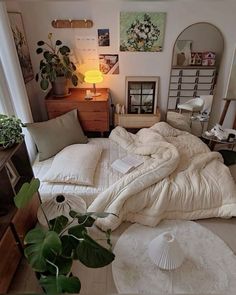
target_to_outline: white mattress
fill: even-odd
[[[62,184],[45,182],[41,182],[40,188],[39,190],[42,201],[45,201],[52,198],[54,196],[60,194],[78,196],[83,198],[88,206],[90,205],[97,195],[122,177],[122,174],[112,169],[111,166],[112,162],[119,158],[125,157],[127,155],[127,151],[126,151],[120,147],[114,142],[106,138],[93,138],[89,139],[90,144],[98,145],[103,149],[101,157],[96,169],[94,180],[94,187],[69,184]],[[33,165],[34,176],[41,180],[50,167],[53,161],[53,157],[47,160],[39,162],[37,158]]]

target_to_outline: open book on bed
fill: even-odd
[[[136,168],[144,162],[144,160],[136,158],[136,157],[129,155],[121,159],[118,159],[112,163],[111,167],[119,172],[123,174],[125,174],[132,171],[132,170]]]

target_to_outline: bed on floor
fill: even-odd
[[[89,211],[105,211],[115,214],[96,221],[97,225],[104,230],[110,228],[114,230],[124,221],[138,222],[150,226],[155,226],[163,219],[185,219],[189,220],[216,217],[223,217],[228,218],[236,215],[236,186],[228,168],[223,163],[221,155],[216,152],[211,152],[207,146],[198,138],[188,133],[174,128],[163,122],[159,122],[152,127],[140,130],[136,135],[129,133],[121,127],[115,128],[108,139],[102,138],[89,139],[88,145],[93,145],[101,148],[102,152],[96,167],[93,186],[88,186],[60,183],[41,182],[40,193],[43,201],[47,200],[58,194],[63,194],[84,198]],[[124,175],[112,169],[111,164],[117,159],[122,158],[129,154],[133,154],[137,157],[144,159],[144,163],[133,171]],[[53,162],[53,157],[45,161],[36,161],[33,166],[35,176],[41,180],[50,168]]]

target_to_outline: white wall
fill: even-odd
[[[214,115],[213,120],[214,122],[218,120],[221,112],[222,104],[222,98],[225,95],[230,66],[236,40],[235,30],[236,26],[236,0],[218,1],[211,1],[207,0],[203,1],[142,1],[102,0],[98,1],[94,0],[80,1],[27,1],[23,0],[18,2],[22,12],[34,69],[37,73],[40,58],[35,53],[36,45],[37,41],[41,39],[45,40],[47,36],[48,32],[52,32],[57,38],[62,40],[70,46],[74,47],[74,37],[77,35],[91,35],[96,36],[98,28],[110,28],[110,47],[98,47],[99,53],[119,53],[120,63],[120,75],[113,75],[105,76],[104,82],[98,86],[103,87],[110,87],[114,101],[124,103],[125,99],[125,76],[139,75],[160,76],[160,90],[158,103],[162,110],[166,109],[167,103],[169,79],[171,64],[172,50],[176,37],[188,26],[197,22],[208,22],[218,27],[223,33],[225,40],[225,48],[223,57],[221,70],[218,77],[217,94],[213,110]],[[139,52],[133,53],[119,52],[119,15],[120,11],[139,11],[143,12],[148,11],[167,12],[167,16],[165,36],[163,52],[155,53],[143,53]],[[86,19],[93,19],[94,27],[90,29],[53,29],[50,22],[54,19]],[[232,124],[235,111],[235,103],[231,105],[229,114],[227,117],[228,125]],[[38,86],[33,90],[37,91],[37,95],[34,95],[34,99],[39,99],[42,104],[43,95]]]

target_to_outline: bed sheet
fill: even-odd
[[[45,201],[52,198],[54,196],[60,194],[76,196],[83,198],[87,206],[89,206],[99,193],[103,191],[111,185],[122,177],[122,174],[112,169],[111,166],[112,162],[119,158],[123,158],[129,153],[117,144],[107,138],[91,138],[88,143],[92,144],[97,145],[103,149],[102,154],[96,169],[94,179],[94,186],[85,186],[69,184],[57,183],[41,182],[40,188],[39,190],[42,201]],[[37,158],[33,165],[34,176],[41,180],[50,167],[53,161],[53,157],[47,160],[39,162]]]

